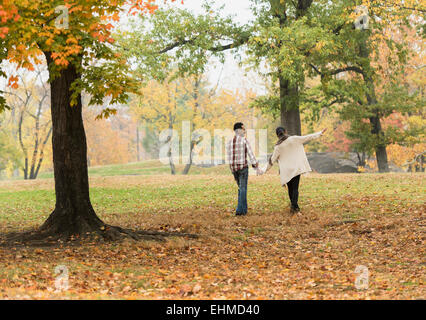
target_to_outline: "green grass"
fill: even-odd
[[[159,176],[119,177],[125,181],[115,186],[115,177],[107,178],[111,183],[105,183],[105,178],[94,177],[91,186],[91,197],[94,208],[102,218],[111,215],[132,215],[140,213],[172,214],[184,210],[212,209],[222,211],[230,209],[236,200],[236,186],[230,174],[213,177],[208,175],[178,176],[164,175],[164,179]],[[381,175],[377,174],[324,175],[313,175],[302,177],[300,189],[300,203],[302,207],[313,207],[323,210],[334,209],[343,219],[356,219],[362,217],[365,209],[379,208],[381,214],[392,214],[399,211],[406,203],[419,205],[424,204],[425,186],[421,179],[414,181],[408,177],[422,175],[398,174]],[[42,222],[53,209],[55,204],[55,197],[53,189],[39,190],[36,184],[28,190],[11,190],[6,186],[15,182],[4,182],[0,187],[0,222],[9,224],[20,219],[32,224]],[[267,175],[263,177],[249,177],[249,205],[253,210],[270,212],[283,210],[287,202],[286,190],[280,187],[278,177],[274,175]],[[126,179],[136,180],[136,186],[126,186]],[[113,172],[106,169],[101,174]]]
[[[89,167],[89,175],[94,177],[99,176],[135,175],[147,175],[170,174],[171,171],[169,166],[163,164],[157,160],[149,160],[147,161],[124,164],[109,165],[105,166]],[[224,165],[208,168],[200,167],[193,165],[189,172],[190,175],[209,174],[223,174],[227,172],[229,166]],[[38,178],[42,179],[51,178],[53,177],[53,172],[41,172]],[[185,165],[176,165],[177,174],[181,174]]]

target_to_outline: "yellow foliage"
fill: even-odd
[[[400,167],[405,166],[405,169],[407,169],[406,165],[414,159],[416,155],[420,154],[426,151],[426,143],[415,144],[413,147],[408,147],[402,146],[395,144],[390,145],[387,147],[388,157],[391,162]]]
[[[131,140],[123,136],[123,132],[113,129],[111,119],[96,119],[97,112],[86,107],[83,111],[83,119],[85,124],[87,141],[89,166],[97,166],[102,165],[127,163],[131,160],[130,149]]]

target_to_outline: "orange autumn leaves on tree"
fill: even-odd
[[[8,59],[20,63],[27,62],[29,57],[36,58],[41,53],[24,46],[25,42],[29,43],[34,42],[41,48],[43,42],[49,47],[55,62],[59,65],[64,64],[63,59],[81,52],[82,48],[79,43],[85,40],[82,33],[86,32],[96,40],[103,42],[107,41],[112,43],[114,39],[110,36],[114,26],[107,21],[118,22],[120,18],[119,13],[124,11],[123,6],[127,4],[132,5],[130,10],[133,14],[143,12],[153,13],[157,7],[154,0],[127,0],[105,1],[93,1],[69,0],[63,2],[70,20],[78,20],[78,24],[70,23],[68,27],[62,28],[57,27],[62,9],[48,1],[30,1],[18,2],[4,1],[4,5],[0,6],[0,14],[2,25],[13,18],[13,26],[5,26],[0,29],[3,38],[8,33],[19,30],[26,26],[20,33],[23,37],[20,45],[16,46],[15,50],[10,50]],[[18,11],[30,11],[39,12],[39,15],[24,18],[18,14]],[[81,28],[81,34],[74,32]],[[59,34],[66,37],[58,39]]]
[[[156,0],[132,0],[133,3],[130,9],[130,13],[135,14],[141,11],[143,12],[146,11],[150,13],[150,14],[154,14],[157,9],[158,9],[158,5],[155,4]],[[184,0],[180,0],[181,4],[184,4]],[[174,2],[177,0],[170,0],[170,2]],[[165,4],[168,1],[164,0],[163,0]]]
[[[8,86],[12,88],[13,89],[18,89],[19,86],[18,83],[19,80],[17,76],[10,76],[8,83]]]
[[[129,77],[129,67],[125,60],[119,57],[110,45],[114,42],[112,33],[122,14],[132,14],[141,13],[152,14],[156,9],[155,0],[64,0],[62,4],[46,0],[38,0],[16,1],[4,0],[0,7],[0,39],[5,50],[0,56],[0,60],[7,60],[16,64],[17,69],[22,68],[34,71],[34,65],[44,63],[43,55],[52,58],[53,62],[49,67],[51,79],[72,63],[82,75],[80,79],[73,84],[73,95],[71,105],[75,104],[78,94],[85,90],[93,97],[91,104],[101,104],[103,99],[109,96],[113,99],[112,103],[127,99],[126,93],[136,91],[135,82]],[[14,76],[9,74],[9,84],[15,88],[18,84]],[[0,74],[5,76],[4,72]]]
[[[16,7],[13,3],[15,2],[8,0],[3,0],[1,4],[0,5],[0,20],[1,24],[4,24],[10,20],[17,21],[18,21],[19,17],[18,11]],[[7,26],[4,26],[0,27],[0,38],[4,39],[7,33],[9,32],[9,28]]]

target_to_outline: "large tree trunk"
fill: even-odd
[[[374,115],[369,118],[371,126],[371,133],[377,137],[378,141],[375,146],[375,150],[377,163],[379,172],[389,172],[389,168],[386,147],[384,140],[384,134],[381,125],[380,118],[378,110],[374,110]],[[367,88],[367,92],[366,96],[368,105],[373,107],[377,104],[377,100],[375,94],[375,89],[373,81],[370,77],[366,77],[365,81]]]
[[[374,81],[371,75],[363,74],[364,81],[367,88],[366,95],[368,105],[372,107],[374,114],[369,119],[371,126],[371,133],[378,138],[378,142],[375,147],[376,159],[379,171],[380,172],[389,172],[389,168],[386,148],[386,144],[383,140],[384,136],[380,121],[380,116],[378,110],[373,109],[376,104],[377,106],[377,99],[375,89]],[[364,58],[369,58],[369,53],[366,41],[361,42],[360,51],[360,56]]]
[[[376,144],[375,149],[376,156],[379,172],[390,172],[389,168],[387,155],[386,146],[384,143],[378,142],[380,143]],[[379,137],[379,141],[383,139],[383,132],[381,126],[380,119],[378,115],[369,118],[372,128],[371,133]]]
[[[79,95],[76,105],[71,106],[71,84],[80,77],[74,66],[70,64],[66,69],[62,70],[58,76],[51,81],[51,102],[53,159],[56,201],[55,209],[38,231],[62,238],[68,238],[73,235],[84,235],[95,231],[97,232],[105,228],[104,224],[97,216],[90,201],[89,190],[87,158],[87,148],[85,131],[83,126],[81,97]],[[46,56],[49,65],[52,61],[49,52]]]
[[[290,135],[301,135],[301,127],[299,103],[299,89],[297,85],[290,85],[289,81],[283,77],[281,70],[278,70],[279,74],[280,109],[281,123]],[[281,28],[285,27],[287,20],[286,12],[287,8],[287,3],[277,0],[270,0],[271,8],[271,14],[279,18],[279,24]],[[296,20],[304,16],[312,4],[313,0],[299,0],[296,2],[292,2],[296,10]],[[278,42],[278,48],[285,44]]]
[[[280,93],[281,124],[287,131],[289,135],[301,135],[301,124],[300,120],[299,99],[299,95],[297,86],[290,87],[289,82],[281,76],[279,77]]]

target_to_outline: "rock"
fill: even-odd
[[[307,157],[313,171],[321,173],[354,173],[358,172],[357,161],[356,154],[348,154],[336,152],[325,152],[323,153],[307,153]]]
[[[389,166],[390,172],[406,172],[406,171],[392,163],[389,163]]]

